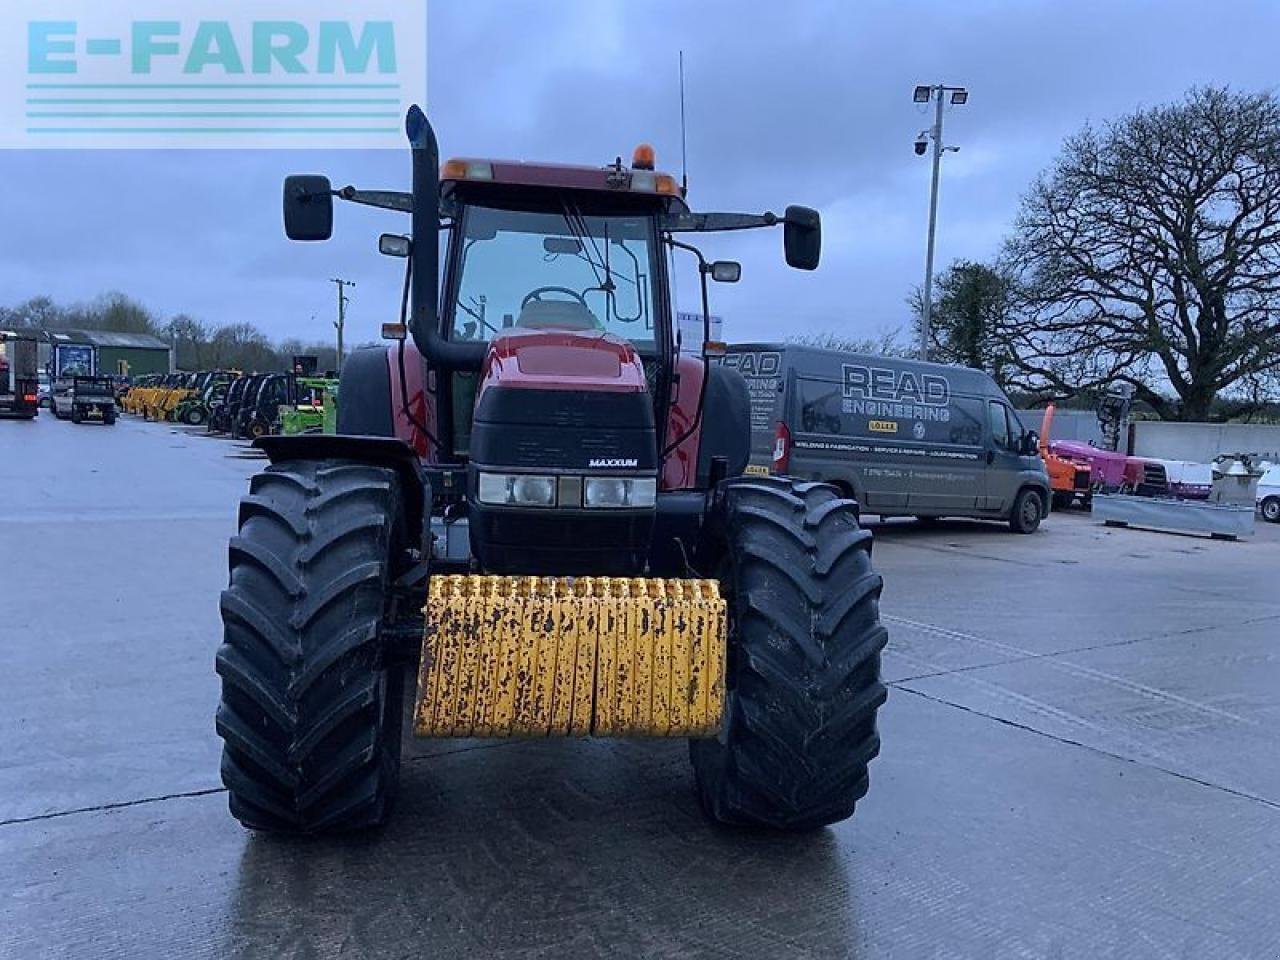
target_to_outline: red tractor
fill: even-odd
[[[857,504],[824,485],[744,474],[750,446],[749,398],[739,373],[712,361],[707,343],[681,349],[669,289],[670,257],[692,255],[700,267],[705,320],[707,279],[737,280],[737,263],[709,263],[681,236],[782,225],[787,263],[809,271],[819,265],[820,225],[816,211],[790,206],[784,216],[690,212],[676,179],[653,169],[651,149],[640,148],[633,165],[573,166],[459,159],[439,165],[435,133],[416,106],[405,121],[414,163],[411,193],[334,189],[324,176],[289,176],[284,189],[285,232],[295,241],[329,238],[335,197],[409,215],[410,233],[382,235],[381,252],[406,259],[400,323],[386,328],[392,347],[358,351],[342,365],[338,434],[262,438],[271,465],[252,479],[230,547],[230,582],[220,601],[225,637],[216,659],[223,690],[217,717],[231,812],[249,828],[282,833],[323,833],[375,826],[388,817],[397,789],[407,667],[418,666],[413,726],[419,736],[687,736],[701,805],[715,821],[803,831],[846,818],[866,791],[868,762],[879,752],[876,715],[887,694],[880,680],[880,578],[871,567],[871,533],[860,528]]]

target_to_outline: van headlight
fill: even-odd
[[[499,506],[580,508],[595,509],[650,509],[656,505],[657,480],[653,477],[561,476],[522,474],[507,474],[482,472],[478,474],[477,497],[480,503]]]

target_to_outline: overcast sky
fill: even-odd
[[[825,227],[823,265],[814,275],[785,269],[778,231],[717,238],[704,249],[744,262],[743,283],[713,290],[729,339],[762,339],[811,330],[865,336],[910,324],[904,299],[923,276],[929,163],[912,152],[912,141],[931,119],[910,97],[916,82],[968,85],[970,103],[947,111],[946,140],[962,149],[944,159],[936,262],[987,258],[996,252],[1028,182],[1051,162],[1063,138],[1084,124],[1176,98],[1195,84],[1226,83],[1245,91],[1275,88],[1280,7],[1274,0],[1207,5],[1203,0],[879,3],[862,0],[714,0],[430,0],[428,104],[444,153],[604,164],[646,139],[657,147],[660,168],[679,167],[677,51],[686,51],[690,201],[696,209],[759,211],[801,202],[821,209]],[[343,205],[330,244],[300,245],[285,241],[280,222],[280,179],[288,172],[326,172],[338,183],[407,189],[408,152],[0,151],[0,305],[42,294],[70,303],[119,289],[166,316],[185,311],[211,324],[250,319],[274,337],[328,337],[334,308],[333,275],[354,280],[347,341],[371,340],[396,309],[400,266],[376,254],[377,232],[408,229],[402,216]],[[680,306],[693,308],[692,290],[684,289]]]

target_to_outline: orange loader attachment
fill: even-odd
[[[1039,440],[1039,451],[1048,471],[1054,509],[1062,509],[1070,506],[1078,495],[1086,502],[1092,487],[1091,465],[1061,457],[1050,450],[1050,437],[1056,406],[1051,403],[1046,408],[1043,415]]]
[[[1055,413],[1055,405],[1051,403],[1046,408],[1043,415],[1039,439],[1039,447],[1042,457],[1047,458],[1049,455],[1049,447],[1050,433]]]

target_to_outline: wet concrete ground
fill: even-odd
[[[419,742],[410,747],[396,820],[376,838],[291,843],[247,834],[229,817],[218,777],[213,654],[220,635],[216,605],[237,498],[257,464],[232,444],[126,418],[112,428],[75,426],[45,417],[32,424],[0,421],[0,957],[834,957],[1267,958],[1280,955],[1280,527],[1240,544],[1098,527],[1082,515],[1056,515],[1033,538],[970,522],[880,527],[875,555],[887,582],[882,610],[892,632],[884,669],[892,685],[870,792],[851,821],[808,837],[772,836],[714,829],[698,813],[683,742]]]

